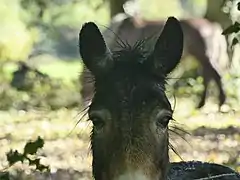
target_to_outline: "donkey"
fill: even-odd
[[[219,92],[219,107],[225,102],[226,96],[222,86],[221,76],[212,63],[217,63],[220,58],[220,55],[227,54],[226,50],[226,46],[224,46],[225,38],[221,34],[216,35],[217,26],[210,22],[205,19],[189,19],[185,20],[181,20],[180,23],[183,30],[184,36],[184,51],[183,58],[188,55],[192,55],[199,62],[202,67],[202,72],[204,89],[197,107],[200,108],[205,105],[207,90],[210,80],[214,80],[216,82]],[[113,20],[109,28],[114,32],[105,31],[103,33],[111,50],[119,50],[121,42],[126,42],[130,45],[133,46],[138,39],[142,39],[151,37],[152,41],[149,43],[148,47],[152,47],[156,39],[164,25],[164,21],[147,21],[122,14],[118,14]],[[87,70],[88,69],[84,69],[80,80],[83,86],[81,92],[84,102],[85,102],[92,97],[93,89],[93,84],[86,81],[86,77],[91,76]],[[120,16],[121,20],[117,20]],[[228,58],[226,55],[224,58]]]
[[[96,25],[92,22],[84,24],[79,34],[79,50],[84,64],[94,77],[94,95],[88,110],[88,115],[93,125],[91,136],[91,149],[93,157],[92,165],[94,179],[99,180],[189,180],[206,177],[220,176],[224,173],[232,180],[240,180],[239,174],[226,167],[218,165],[196,162],[169,163],[169,132],[168,124],[173,118],[173,111],[169,101],[165,93],[165,84],[167,79],[167,75],[176,67],[180,60],[183,49],[183,34],[181,26],[178,20],[173,17],[169,17],[160,35],[151,51],[148,51],[143,47],[147,45],[146,40],[136,42],[134,46],[127,44],[123,44],[120,50],[112,51],[108,48],[100,31]]]

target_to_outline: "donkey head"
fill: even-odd
[[[144,41],[140,41],[133,47],[129,46],[125,44],[120,51],[111,52],[107,46],[101,33],[96,25],[91,22],[84,24],[79,35],[79,40],[80,52],[83,62],[93,75],[95,80],[95,93],[88,111],[89,118],[93,124],[91,140],[93,159],[92,165],[94,178],[98,180],[128,180],[132,179],[145,180],[161,180],[165,178],[169,160],[168,153],[168,124],[172,117],[173,112],[165,93],[165,83],[166,77],[176,66],[179,62],[182,54],[183,46],[183,35],[181,27],[177,19],[170,17],[167,21],[164,28],[153,49],[151,52],[144,51]]]

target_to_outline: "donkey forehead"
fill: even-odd
[[[112,76],[101,79],[100,82],[97,79],[95,86],[96,92],[93,101],[94,102],[102,104],[109,106],[113,108],[118,108],[118,110],[125,107],[133,109],[137,109],[142,108],[146,103],[150,109],[150,103],[154,106],[158,105],[162,105],[165,107],[170,108],[170,105],[165,94],[164,89],[165,91],[164,83],[165,83],[163,79],[152,78],[141,74],[129,74],[129,77],[126,73],[121,77],[115,78],[113,73]]]
[[[119,106],[126,105],[130,105],[137,108],[145,102],[149,104],[157,103],[155,102],[158,101],[164,104],[169,104],[164,92],[165,88],[165,73],[159,73],[157,74],[151,71],[151,67],[148,62],[153,58],[140,49],[141,46],[132,48],[113,53],[113,57],[114,65],[110,71],[106,74],[99,77],[95,77],[96,82],[95,87],[96,92],[94,99],[100,100],[98,102],[114,105],[118,104]]]
[[[147,67],[147,64],[142,64],[141,62],[131,61],[123,61],[121,62],[115,62],[115,64],[113,68],[106,74],[105,75],[100,77],[96,77],[96,85],[95,83],[97,93],[99,89],[100,90],[109,93],[109,90],[110,91],[117,94],[120,93],[120,95],[133,94],[131,95],[142,92],[143,93],[155,92],[155,94],[159,92],[160,92],[160,94],[164,93],[165,87],[165,76],[158,76],[153,73],[151,73],[150,68]]]
[[[152,69],[152,67],[150,61],[154,60],[153,59],[153,56],[148,55],[147,53],[143,52],[138,48],[134,48],[132,49],[128,50],[123,50],[112,55],[113,61],[113,66],[108,72],[108,73],[101,77],[94,77],[97,79],[103,79],[105,80],[100,83],[111,84],[115,84],[117,83],[115,82],[120,82],[116,84],[134,85],[139,84],[147,80],[153,82],[157,82],[160,84],[164,85],[165,77],[164,73],[160,68],[158,73],[156,74]]]

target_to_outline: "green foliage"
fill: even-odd
[[[26,60],[34,47],[44,39],[52,39],[56,41],[60,36],[59,31],[62,27],[79,28],[80,25],[86,21],[91,20],[105,25],[109,19],[107,6],[102,6],[103,2],[102,0],[68,1],[63,1],[33,0],[16,0],[12,1],[6,0],[0,0],[0,20],[1,24],[0,33],[0,61],[17,60]]]
[[[77,20],[82,20],[86,18],[90,18],[95,17],[94,19],[98,18],[100,21],[105,18],[102,13],[101,15],[101,19],[99,19],[99,13],[103,9],[107,10],[106,6],[102,6],[107,4],[105,4],[105,0],[85,0],[81,1],[75,0],[60,1],[56,0],[51,1],[47,0],[34,0],[36,1],[28,0],[21,0],[21,5],[24,10],[29,14],[31,14],[31,18],[26,18],[25,20],[29,19],[28,20],[28,24],[31,21],[38,21],[41,23],[53,23],[52,25],[56,23],[58,24],[60,20],[60,22],[70,26],[74,25],[75,26],[79,26],[75,24]],[[49,25],[50,27],[50,24],[46,24]]]
[[[20,161],[21,162],[23,163],[24,159],[24,156],[16,150],[14,151],[11,150],[11,151],[7,153],[7,159],[9,163],[10,167],[11,166],[16,163]]]
[[[21,153],[16,150],[11,150],[6,154],[8,163],[9,163],[9,167],[5,169],[8,169],[15,164],[19,162],[24,163],[24,161],[27,161],[29,166],[35,166],[35,170],[37,170],[41,172],[46,171],[44,170],[49,171],[49,166],[48,166],[41,164],[40,160],[41,159],[37,157],[37,151],[42,148],[43,148],[44,144],[44,140],[40,137],[38,137],[37,140],[33,141],[30,141],[25,144],[24,151],[25,152]],[[2,172],[0,170],[0,179],[3,180],[10,180],[10,173],[6,170]]]
[[[42,140],[39,136],[38,139],[34,142],[29,142],[25,145],[24,150],[24,155],[31,154],[31,155],[36,154],[36,153],[38,149],[43,147],[44,143],[43,138]]]
[[[106,6],[101,6],[100,8],[96,8],[103,2],[100,0],[92,0],[90,1],[83,1],[77,2],[73,4],[68,4],[63,6],[55,7],[54,9],[50,10],[47,12],[50,16],[55,18],[54,19],[53,24],[57,27],[63,26],[67,25],[67,26],[79,28],[80,25],[87,21],[94,21],[101,24],[106,25],[109,20],[108,10]]]
[[[28,72],[24,80],[16,80],[21,84],[17,87],[21,89],[20,91],[10,86],[10,82],[13,76],[7,76],[5,70],[3,75],[2,73],[1,77],[6,77],[1,80],[0,91],[0,100],[1,98],[0,108],[1,110],[18,109],[22,110],[41,108],[54,110],[55,109],[64,108],[62,107],[69,108],[79,106],[80,99],[79,88],[79,84],[77,80],[73,79],[69,80],[65,79],[65,80],[54,77],[49,77],[47,76],[43,78],[38,76],[35,72]]]
[[[231,25],[222,32],[223,35],[228,35],[235,34],[239,33],[240,31],[240,23],[236,22],[232,25]],[[235,37],[233,38],[231,46],[233,47],[235,45],[239,42],[237,35],[235,35]]]
[[[21,0],[21,5],[24,10],[31,11],[32,15],[36,17],[33,18],[42,18],[45,10],[46,10],[50,1],[44,0],[34,0],[36,1],[28,0]]]
[[[239,41],[235,36],[232,41],[232,46],[235,46]]]
[[[240,30],[240,24],[237,22],[234,23],[234,24],[230,26],[221,33],[224,35],[228,35],[234,33],[238,33]]]
[[[234,35],[234,38],[232,40],[231,47],[232,47],[239,43],[239,37],[240,27],[240,23],[236,21],[236,17],[240,15],[238,15],[240,8],[240,2],[239,2],[235,4],[232,4],[232,6],[236,5],[237,7],[238,8],[232,7],[227,7],[234,10],[230,10],[233,11],[234,11],[235,8],[237,10],[234,13],[232,11],[231,13],[229,9],[228,12],[227,12],[230,17],[229,18],[233,19],[231,20],[236,22],[235,23],[226,28],[222,33],[222,34],[226,36],[230,35]],[[225,3],[230,0],[224,0],[226,1]],[[236,16],[235,19],[233,16]],[[233,14],[232,16],[232,12]]]
[[[25,110],[30,109],[40,108],[47,109],[53,109],[51,110],[62,108],[62,107],[69,108],[74,107],[79,105],[80,97],[78,92],[76,88],[73,84],[75,83],[74,81],[70,83],[66,83],[62,81],[58,80],[53,80],[48,84],[41,84],[40,82],[36,82],[36,83],[33,88],[28,90],[29,91],[18,91],[15,89],[7,85],[2,90],[0,93],[1,102],[0,109],[5,110],[12,109],[12,108],[21,110],[21,109]],[[74,87],[74,89],[71,88]]]
[[[37,38],[37,34],[36,29],[32,28],[31,29],[27,29],[26,25],[21,21],[21,12],[22,14],[21,8],[18,1],[1,0],[0,5],[0,20],[1,24],[0,33],[0,61],[13,60],[25,60],[30,52],[33,44],[34,42]]]

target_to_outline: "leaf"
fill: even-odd
[[[17,162],[19,161],[23,162],[24,158],[24,155],[20,153],[16,150],[15,151],[11,150],[7,153],[7,160],[10,166],[11,166]]]
[[[234,23],[234,24],[230,26],[222,32],[222,35],[228,35],[234,33],[236,33],[240,31],[240,24],[237,22]]]
[[[36,166],[36,170],[42,171],[41,172],[45,170],[49,171],[49,166],[42,165],[40,162],[40,159],[38,158],[33,160],[29,159],[28,158],[29,162],[29,165],[35,165]]]
[[[49,166],[45,166],[45,165],[40,164],[36,166],[36,169],[42,172],[42,171],[47,170],[45,171],[49,171]]]
[[[37,159],[31,160],[29,158],[29,165],[34,165],[38,166],[40,163],[40,159],[38,157]]]
[[[29,154],[33,155],[34,153],[35,155],[39,148],[42,148],[44,144],[44,140],[39,137],[38,138],[37,140],[33,142],[29,142],[25,145],[24,149],[24,153],[25,155]]]
[[[233,49],[233,45],[234,47],[239,41],[235,36],[234,39],[233,38],[231,46]]]

